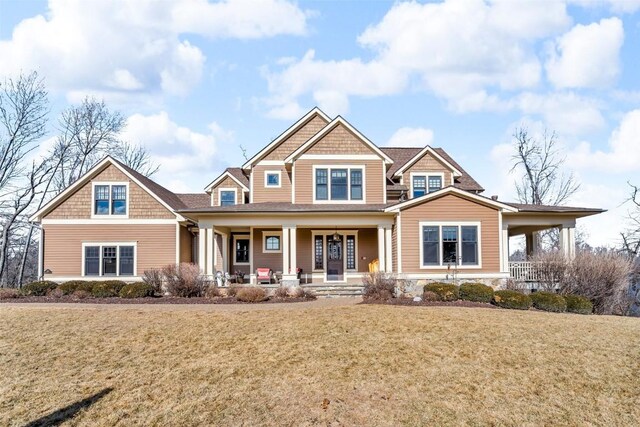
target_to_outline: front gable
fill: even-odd
[[[451,167],[447,165],[440,159],[435,156],[430,152],[426,152],[423,156],[412,164],[412,165],[405,169],[401,176],[402,181],[401,182],[411,188],[411,173],[435,173],[442,174],[444,178],[443,182],[443,186],[454,185],[454,173]]]
[[[292,152],[299,148],[303,144],[310,139],[329,123],[329,121],[319,114],[315,113],[309,120],[296,130],[289,136],[281,142],[270,152],[264,157],[264,160],[269,160],[282,161]]]

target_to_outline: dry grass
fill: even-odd
[[[273,310],[186,311],[147,309],[1,307],[0,319],[0,425],[22,425],[112,386],[113,391],[76,415],[68,425],[419,425],[634,425],[640,418],[640,319],[461,308],[396,307],[377,305]]]

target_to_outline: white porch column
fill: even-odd
[[[530,232],[525,234],[525,238],[526,244],[525,250],[527,257],[532,256],[539,252],[540,244],[539,236],[539,232]]]
[[[385,258],[385,230],[384,226],[380,225],[378,227],[378,253],[379,267],[379,271],[383,272],[386,271]]]
[[[289,262],[290,258],[289,247],[289,227],[283,225],[282,232],[282,257],[283,265],[282,267],[283,271],[283,275],[288,275],[290,270],[290,266]]]
[[[228,234],[224,233],[226,234],[222,234],[222,267],[219,269],[224,272],[228,272],[229,268],[228,261],[228,246],[229,248]]]
[[[385,262],[386,272],[392,272],[393,267],[392,256],[392,231],[390,227],[386,227],[385,230],[385,255],[386,259]]]
[[[206,267],[205,274],[210,275],[215,274],[214,269],[215,246],[214,242],[215,238],[214,229],[215,228],[211,227],[206,229],[207,240],[206,259],[205,263]]]
[[[502,249],[501,258],[501,272],[509,272],[509,241],[508,226],[505,224],[503,224],[501,232],[501,251]]]
[[[559,229],[560,233],[560,248],[563,254],[569,259],[573,259],[575,256],[575,228],[571,227],[562,227]]]
[[[297,226],[291,226],[290,229],[290,274],[296,274],[297,264]]]
[[[206,228],[199,228],[198,239],[198,264],[200,268],[201,273],[206,274],[206,247],[207,235]]]

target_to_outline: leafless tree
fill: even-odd
[[[630,202],[632,207],[628,215],[628,227],[621,233],[623,250],[630,255],[635,257],[640,256],[640,187],[629,183],[631,189],[631,193],[628,202]]]
[[[110,155],[140,173],[148,177],[153,175],[159,170],[159,166],[153,162],[148,151],[143,145],[139,145],[124,141],[118,141],[109,151]]]
[[[243,158],[244,156],[245,161],[248,161],[249,159],[247,153],[247,149],[244,145],[240,144],[239,147],[241,151]]]
[[[539,205],[562,205],[580,188],[573,174],[563,171],[565,158],[557,146],[557,137],[556,132],[545,130],[540,138],[532,137],[527,128],[521,127],[516,129],[513,136],[516,153],[512,158],[512,165],[511,172],[517,172],[520,176],[515,184],[520,203]],[[542,234],[549,247],[557,247],[559,239],[557,230],[550,230]]]

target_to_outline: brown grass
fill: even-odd
[[[436,308],[365,305],[300,309],[289,303],[285,309],[184,310],[123,308],[0,307],[0,425],[22,425],[113,386],[113,391],[76,415],[68,425],[410,425],[632,425],[640,419],[640,374],[640,319],[446,307]]]

